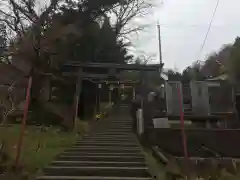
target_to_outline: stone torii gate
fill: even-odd
[[[128,64],[103,63],[84,63],[72,61],[64,65],[64,67],[74,69],[74,72],[67,72],[62,75],[70,77],[75,77],[76,79],[76,85],[73,104],[73,117],[70,121],[69,119],[71,125],[71,129],[73,129],[75,125],[75,120],[78,114],[79,110],[79,100],[82,89],[82,81],[86,79],[99,83],[103,81],[109,80],[110,83],[110,81],[119,82],[119,75],[118,73],[122,71],[132,71],[149,72],[153,71],[157,72],[161,72],[163,65],[163,64],[146,65]],[[95,74],[96,71],[100,71],[104,73]],[[141,89],[145,88],[142,84]],[[141,78],[140,82],[142,83],[142,75]]]

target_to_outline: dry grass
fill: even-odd
[[[146,150],[144,151],[145,159],[149,169],[149,173],[153,176],[154,176],[156,180],[166,180],[166,172],[164,166],[161,164],[152,156],[150,151],[148,150]]]
[[[149,168],[149,172],[158,180],[185,180],[183,177],[185,173],[184,174],[185,170],[189,171],[188,172],[188,180],[240,180],[240,162],[228,161],[210,160],[212,161],[203,161],[196,163],[195,161],[191,161],[188,163],[187,170],[183,162],[180,162],[174,158],[170,159],[169,160],[168,164],[164,165],[162,164],[153,157],[150,150],[142,148],[141,148],[143,153],[145,154],[145,158],[148,166]]]
[[[41,172],[41,169],[47,166],[54,158],[57,155],[76,141],[77,138],[81,138],[82,134],[83,134],[87,131],[88,127],[87,122],[77,122],[75,131],[71,132],[63,132],[58,128],[51,127],[45,128],[41,131],[42,128],[34,126],[28,126],[25,132],[20,164],[24,172],[31,174],[38,173],[36,172]],[[14,164],[15,159],[18,139],[20,132],[20,125],[15,125],[10,127],[0,128],[0,141],[5,142],[4,149],[10,156],[9,164],[15,165]]]

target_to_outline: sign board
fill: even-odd
[[[191,83],[191,87],[192,109],[194,114],[197,115],[208,115],[216,113],[223,113],[231,111],[233,111],[234,107],[234,103],[233,88],[228,82],[224,81],[211,81],[213,82],[205,81],[192,81]]]
[[[168,118],[154,118],[153,120],[154,128],[170,128],[170,126]]]
[[[182,84],[181,82],[171,81],[167,81],[165,85],[166,98],[167,110],[167,114],[169,115],[176,116],[180,116],[180,110],[179,93],[179,89],[180,87],[181,102],[183,102],[182,88]]]
[[[203,81],[192,81],[191,83],[190,81],[191,94],[192,102],[192,110],[194,114],[195,115],[199,115],[206,116],[210,114],[209,100],[208,87],[208,83],[207,83]]]
[[[220,86],[216,86],[208,87],[209,100],[210,112],[212,113],[216,113],[233,112],[234,110],[234,104],[235,104],[233,87],[227,82],[221,81],[223,82],[217,82],[221,85]]]

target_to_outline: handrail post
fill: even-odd
[[[28,84],[26,96],[26,100],[24,108],[24,114],[21,124],[21,129],[19,138],[17,146],[17,151],[15,163],[16,169],[19,165],[19,162],[21,154],[22,147],[24,134],[25,130],[27,117],[28,113],[29,106],[31,93],[32,83],[32,77],[30,76],[28,80]]]
[[[183,106],[182,95],[181,91],[182,92],[180,87],[178,84],[178,96],[179,100],[180,114],[180,119],[181,117],[180,122],[181,126],[182,140],[183,149],[184,153],[185,161],[185,166],[187,175],[187,179],[189,179],[189,172],[188,155],[187,144],[187,140],[184,124],[184,111]]]

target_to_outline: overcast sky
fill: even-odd
[[[136,19],[135,23],[150,25],[136,37],[131,36],[135,46],[134,51],[138,53],[142,51],[149,55],[156,54],[158,59],[158,42],[156,26],[158,18],[161,25],[161,28],[163,59],[166,68],[178,69],[180,71],[197,60],[203,60],[211,53],[220,49],[225,44],[233,43],[234,39],[238,36],[240,36],[240,13],[239,9],[240,5],[240,0],[221,0],[218,8],[206,43],[202,52],[199,57],[199,52],[205,36],[217,2],[217,0],[154,0],[156,5],[151,14],[144,18]]]

